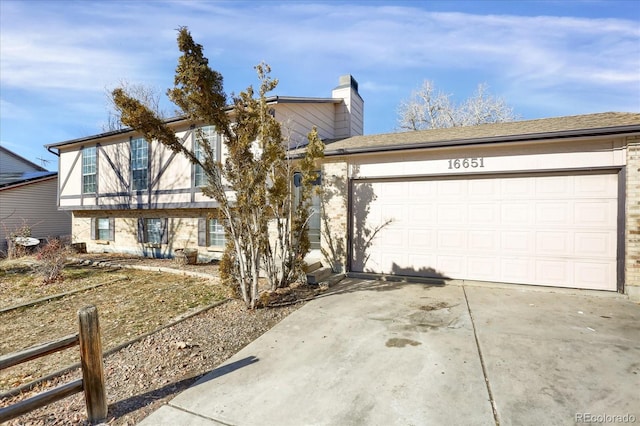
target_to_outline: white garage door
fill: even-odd
[[[457,178],[392,181],[354,181],[352,203],[352,271],[421,276],[609,290],[616,291],[617,174],[581,174],[577,175],[520,175],[507,177]],[[372,238],[374,231],[388,220],[392,220]]]

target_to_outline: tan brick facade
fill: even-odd
[[[123,253],[141,255],[152,257],[173,257],[175,250],[187,248],[198,249],[200,260],[219,258],[222,252],[219,248],[198,247],[198,219],[206,217],[208,211],[201,209],[167,209],[163,210],[95,211],[74,211],[72,230],[73,241],[86,243],[87,251],[91,253]],[[143,243],[138,242],[138,218],[158,218],[167,219],[168,242],[158,247],[150,247]],[[92,218],[108,218],[113,216],[115,233],[113,241],[92,239]]]
[[[626,221],[625,244],[625,292],[633,301],[640,301],[640,137],[636,136],[627,138],[627,156],[626,179]]]
[[[348,165],[345,160],[332,159],[323,164],[322,168],[323,180],[322,211],[322,225],[321,246],[324,257],[323,261],[336,272],[345,272],[347,263],[347,251],[348,201]]]

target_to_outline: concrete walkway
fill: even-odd
[[[453,282],[443,286],[392,283],[347,279],[333,289],[333,293],[310,302],[140,423],[146,425],[497,425],[563,425],[598,420],[640,419],[640,306],[616,294],[572,291],[516,286],[477,286]]]

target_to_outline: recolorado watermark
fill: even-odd
[[[600,414],[586,413],[576,413],[575,418],[575,423],[597,423],[601,424],[610,423],[636,423],[637,419],[636,416],[629,414],[608,414],[604,413]]]

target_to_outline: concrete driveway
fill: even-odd
[[[517,286],[489,286],[458,282],[437,286],[346,279],[329,294],[307,304],[143,421],[147,425],[516,425],[634,422],[640,423],[640,306],[617,294],[587,292]]]

